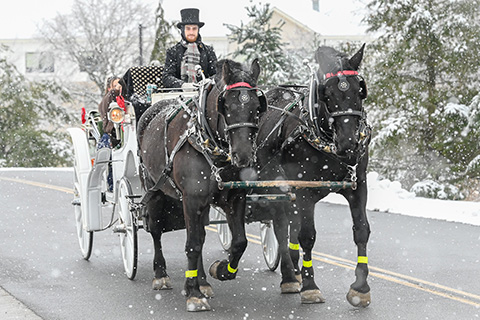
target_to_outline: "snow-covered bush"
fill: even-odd
[[[425,181],[418,182],[413,185],[410,191],[415,193],[418,197],[433,198],[448,200],[463,200],[465,197],[458,188],[451,184],[447,183],[442,184],[432,180],[423,180]]]

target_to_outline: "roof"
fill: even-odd
[[[362,7],[361,0],[348,0],[320,1],[320,12],[314,11],[311,0],[273,0],[259,1],[261,0],[241,1],[209,0],[210,1],[194,0],[163,0],[163,7],[165,11],[165,18],[169,20],[180,20],[180,10],[184,8],[193,7],[200,9],[200,21],[205,22],[205,26],[201,29],[202,36],[224,36],[230,33],[224,24],[231,24],[239,27],[241,22],[245,24],[249,22],[246,7],[255,4],[263,4],[266,2],[270,3],[271,8],[276,8],[281,12],[303,26],[308,28],[322,35],[330,35],[334,36],[345,35],[365,35],[365,27],[360,26]]]

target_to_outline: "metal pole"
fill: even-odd
[[[289,189],[301,189],[305,188],[320,189],[345,189],[349,188],[356,189],[356,182],[338,181],[312,181],[290,180],[275,180],[271,181],[237,181],[219,182],[218,185],[220,189],[256,189],[275,188],[279,188],[283,187]]]
[[[139,24],[139,65],[142,66],[143,64],[143,48],[142,31],[143,27],[142,24]]]

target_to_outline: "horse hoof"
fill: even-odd
[[[348,292],[346,297],[348,301],[352,306],[357,307],[368,307],[371,302],[371,297],[370,292],[365,293],[361,293],[351,288],[350,288],[349,292]]]
[[[208,286],[200,286],[200,290],[202,294],[204,294],[207,298],[211,298],[214,297],[214,293],[212,288],[209,284]]]
[[[321,293],[319,289],[312,289],[314,290],[309,290],[303,291],[300,293],[301,297],[301,303],[304,304],[324,303],[325,299]]]
[[[300,284],[302,284],[303,278],[302,280],[302,275],[301,274],[297,274],[296,276],[295,274],[295,277]]]
[[[209,269],[209,273],[213,278],[218,280],[219,279],[217,275],[217,271],[218,267],[221,262],[222,261],[218,260],[214,262],[213,262]]]
[[[281,292],[282,294],[295,293],[299,293],[301,289],[300,283],[298,282],[291,282],[289,283],[285,283],[281,284]]]
[[[172,286],[170,278],[168,276],[158,279],[159,278],[154,278],[152,285],[153,290],[167,290],[172,289]]]
[[[211,308],[206,298],[202,298],[192,297],[188,299],[186,304],[187,308],[187,311],[192,312],[206,311],[210,311],[212,309]]]

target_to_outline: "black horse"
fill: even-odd
[[[295,273],[302,282],[301,295],[302,303],[320,303],[325,301],[314,280],[314,270],[312,264],[312,250],[315,242],[314,205],[331,192],[338,192],[346,198],[350,206],[353,223],[354,240],[358,249],[358,262],[356,268],[356,279],[346,297],[353,306],[367,306],[370,302],[370,288],[366,281],[368,273],[366,246],[369,238],[370,230],[366,214],[367,187],[366,180],[366,172],[368,161],[368,146],[371,131],[366,121],[366,115],[361,102],[366,98],[366,86],[364,80],[358,74],[358,69],[363,58],[364,44],[359,51],[350,58],[330,47],[319,47],[314,55],[320,67],[317,72],[312,74],[311,89],[278,87],[267,92],[268,105],[272,106],[262,118],[258,138],[259,149],[257,153],[261,180],[274,180],[278,179],[320,181],[345,181],[354,187],[345,189],[336,186],[329,189],[300,188],[296,190],[296,201],[294,205],[272,204],[271,208],[275,213],[287,209],[290,220],[290,252],[295,268]],[[282,264],[282,292],[292,292],[292,270]],[[299,254],[299,243],[304,252],[302,270],[298,268]],[[290,282],[289,286],[283,287],[284,282]]]
[[[255,162],[255,144],[260,114],[266,110],[266,99],[262,92],[255,86],[261,69],[256,59],[249,68],[230,60],[223,60],[218,62],[218,73],[213,82],[207,83],[198,97],[181,102],[174,100],[161,101],[150,108],[139,121],[138,138],[144,188],[148,190],[143,199],[148,223],[147,227],[152,236],[155,248],[153,289],[166,289],[171,288],[161,247],[161,236],[163,232],[185,228],[187,233],[185,249],[188,261],[185,285],[188,311],[210,310],[210,306],[205,298],[214,295],[206,279],[202,261],[202,250],[205,239],[205,226],[208,222],[209,205],[214,203],[226,213],[228,223],[233,235],[231,248],[228,259],[214,263],[210,269],[212,276],[220,280],[229,280],[235,278],[240,259],[247,246],[244,221],[245,217],[246,195],[244,190],[219,190],[218,182],[222,180],[238,180],[241,171]]]

